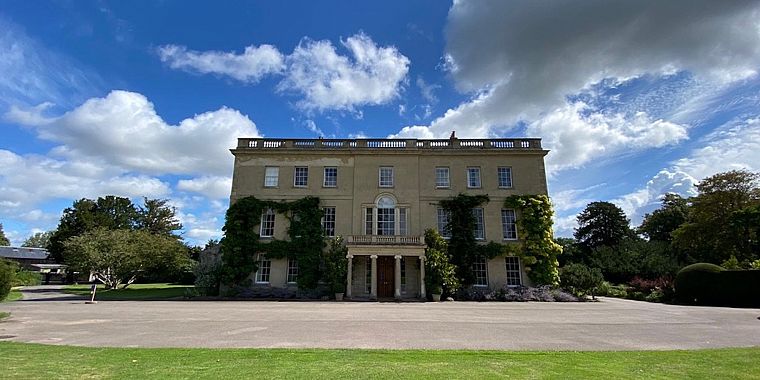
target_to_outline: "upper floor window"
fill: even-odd
[[[378,198],[374,207],[365,207],[365,218],[364,233],[368,235],[408,235],[408,209],[403,207],[397,207],[397,203],[393,197],[388,195],[384,195]]]
[[[328,237],[335,237],[335,228],[336,220],[335,207],[324,207],[323,210],[322,226],[323,226],[324,235]]]
[[[435,180],[436,182],[436,188],[449,188],[450,186],[449,167],[436,167],[435,172],[436,176]]]
[[[518,257],[510,256],[505,257],[506,263],[506,286],[517,286],[521,285],[521,279],[520,262]]]
[[[450,238],[451,234],[449,229],[448,224],[450,220],[450,214],[447,209],[441,208],[437,208],[437,223],[438,231],[441,236],[445,238]]]
[[[497,172],[498,176],[498,188],[512,188],[512,171],[511,167],[499,167]]]
[[[265,174],[264,187],[278,187],[279,167],[265,167]]]
[[[517,232],[515,211],[510,209],[501,209],[501,215],[503,231],[503,235],[505,240],[517,240]]]
[[[467,167],[467,188],[481,188],[481,183],[480,168],[478,167]]]
[[[394,174],[393,167],[384,166],[379,168],[379,187],[394,187]]]
[[[298,272],[298,263],[296,259],[294,258],[289,258],[288,261],[287,275],[287,279],[286,279],[288,283],[295,283],[297,282]]]
[[[308,167],[295,167],[294,174],[294,187],[307,187],[308,183]]]
[[[486,257],[482,256],[477,256],[474,261],[472,265],[473,272],[475,281],[474,284],[476,286],[488,286],[487,263]]]
[[[323,186],[326,187],[337,187],[337,171],[338,173],[337,167],[325,167],[324,170],[324,175]]]
[[[395,216],[396,212],[395,206],[395,202],[391,197],[383,196],[377,202],[377,235],[395,235],[395,224],[396,220]]]
[[[269,283],[270,281],[271,265],[271,261],[263,255],[259,255],[258,265],[258,269],[255,275],[255,283]]]
[[[275,218],[275,214],[272,209],[268,209],[261,215],[260,230],[260,237],[272,237],[274,234]]]
[[[475,224],[474,235],[475,239],[481,240],[485,239],[484,218],[483,208],[473,208],[472,211],[473,216],[475,219]]]

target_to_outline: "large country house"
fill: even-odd
[[[231,150],[235,157],[231,203],[248,195],[264,200],[296,200],[308,196],[318,196],[324,213],[323,226],[325,236],[343,236],[348,250],[348,269],[346,296],[356,298],[425,298],[425,248],[423,236],[425,229],[436,228],[444,234],[448,215],[437,203],[461,193],[489,195],[491,201],[473,211],[477,221],[475,232],[477,241],[506,243],[519,242],[515,210],[502,208],[506,197],[517,194],[547,194],[544,158],[548,151],[541,148],[541,139],[529,138],[499,139],[458,139],[452,135],[451,139],[295,139],[239,138],[237,147]],[[530,285],[521,261],[515,256],[501,256],[489,260],[483,259],[473,265],[476,286],[496,288],[514,285]],[[254,286],[294,288],[299,264],[291,259],[271,259],[261,255],[258,259],[258,271],[250,275]],[[262,239],[287,239],[287,218],[275,212],[263,212],[258,229]]]

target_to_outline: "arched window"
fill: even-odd
[[[407,235],[407,208],[402,207],[398,207],[396,200],[391,194],[384,194],[376,198],[375,204],[371,207],[365,207],[365,234],[370,235]]]

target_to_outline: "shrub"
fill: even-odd
[[[42,281],[42,276],[39,272],[20,269],[15,274],[15,279],[12,286],[29,286],[40,285]]]
[[[486,288],[471,287],[463,290],[458,293],[459,298],[471,301],[491,301],[514,302],[526,302],[530,301],[543,302],[577,302],[578,298],[560,289],[554,288],[548,285],[536,287],[526,287],[522,286],[516,287],[511,287],[505,286],[501,288],[494,290]]]
[[[632,279],[629,284],[634,291],[645,293],[650,293],[656,290],[664,290],[668,288],[672,288],[672,280],[668,277],[662,277],[654,279],[644,279],[637,276]]]
[[[708,300],[714,297],[712,288],[717,280],[717,274],[725,270],[724,268],[713,264],[705,263],[697,263],[685,267],[678,272],[674,283],[676,291],[677,301],[690,304],[699,304],[703,302],[712,302]]]
[[[16,269],[16,265],[13,263],[3,259],[0,259],[0,301],[4,300],[9,294],[13,283],[15,278]]]
[[[195,279],[195,288],[199,294],[207,296],[215,296],[219,295],[222,270],[221,269],[222,265],[220,260],[201,260],[194,269]]]
[[[594,299],[596,289],[602,286],[604,280],[601,271],[597,268],[590,269],[583,264],[576,263],[570,264],[562,268],[560,277],[562,287],[579,296],[583,296],[590,293]]]
[[[727,270],[712,264],[699,263],[685,267],[678,273],[675,283],[676,294],[678,301],[690,304],[745,307],[760,306],[760,270]]]

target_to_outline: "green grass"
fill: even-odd
[[[96,293],[96,300],[155,300],[176,298],[180,298],[184,296],[186,292],[193,289],[193,285],[177,285],[162,283],[156,283],[152,284],[132,284],[127,289],[107,290],[102,285],[98,285],[98,289]],[[84,284],[78,285],[69,285],[64,288],[64,292],[77,295],[90,296],[90,291],[91,285]]]
[[[19,289],[12,289],[6,299],[0,302],[10,302],[19,300],[23,298],[23,296]]]
[[[121,378],[125,379],[206,378],[296,378],[319,379],[391,378],[438,379],[462,378],[471,379],[494,378],[632,378],[666,378],[757,379],[760,375],[760,348],[727,349],[684,351],[598,352],[527,352],[471,351],[381,350],[203,349],[161,349],[93,348],[0,342],[3,359],[0,363],[0,377],[21,379],[36,378]]]
[[[0,312],[0,321],[6,318],[8,318],[11,314],[8,312]]]

